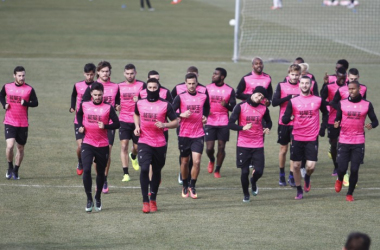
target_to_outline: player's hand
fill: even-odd
[[[70,108],[69,112],[72,113],[76,110],[72,108]]]
[[[265,128],[263,131],[263,135],[264,134],[268,135],[270,133],[270,129],[269,128]]]
[[[160,129],[167,127],[165,125],[165,124],[157,120],[156,121],[155,126]]]
[[[9,109],[10,107],[11,106],[7,103],[6,105],[5,103],[5,110]]]
[[[136,127],[134,131],[135,136],[140,136],[140,128],[138,127]]]
[[[339,128],[340,125],[340,121],[335,121],[334,124],[334,128]]]
[[[265,106],[268,106],[266,107],[270,106],[271,103],[270,102],[267,98],[263,99],[265,100]]]
[[[252,125],[252,123],[249,123],[244,126],[243,127],[243,131],[245,131],[251,129]]]
[[[180,117],[187,118],[191,115],[191,111],[190,110],[186,110],[185,112],[180,114]]]
[[[82,125],[78,130],[79,133],[84,133],[84,127]]]
[[[291,96],[293,97],[291,98],[294,98],[300,95],[297,94],[296,96],[295,94]]]
[[[121,109],[121,106],[117,104],[115,106],[115,110],[118,111],[122,110]]]
[[[327,72],[326,71],[323,79],[324,79],[324,84],[328,84],[329,77]]]
[[[372,129],[372,125],[373,124],[369,123],[365,125],[365,128],[367,128],[367,130],[371,130]]]
[[[321,127],[319,131],[319,136],[324,137],[325,135],[325,128],[323,128]]]
[[[21,104],[22,106],[25,102],[24,99],[21,99]]]
[[[226,104],[226,101],[223,99],[220,103],[224,108]]]
[[[98,125],[100,129],[104,129],[104,123],[99,121],[98,124]]]
[[[134,96],[133,99],[134,102],[137,102],[138,100],[138,96]]]
[[[207,117],[203,116],[202,117],[202,123],[205,124],[207,123]]]

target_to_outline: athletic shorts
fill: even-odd
[[[119,139],[122,140],[128,140],[132,139],[133,143],[136,144],[138,143],[138,138],[140,137],[135,136],[134,132],[135,128],[135,124],[133,123],[120,122],[119,135]]]
[[[107,135],[109,143],[109,145],[113,145],[115,137],[115,133],[117,131],[113,129],[108,129],[107,131]]]
[[[169,135],[169,131],[168,130],[164,130],[164,134],[166,143],[168,143]]]
[[[334,125],[332,124],[328,124],[327,128],[328,132],[328,138],[331,139],[337,139],[339,137],[340,131],[340,127],[338,128],[334,128]]]
[[[278,127],[278,139],[277,143],[284,146],[289,144],[291,142],[291,138],[293,127],[294,126],[288,126],[279,124]]]
[[[204,143],[204,138],[203,136],[198,138],[178,137],[178,145],[180,152],[180,156],[182,157],[186,157],[190,156],[192,152],[200,153],[201,154],[203,153]]]
[[[237,145],[236,152],[236,162],[237,168],[243,168],[248,167],[251,165],[254,167],[263,169],[265,164],[264,150],[263,146],[262,148],[252,148],[238,147]]]
[[[167,147],[166,145],[162,147],[153,147],[143,143],[138,143],[138,160],[139,164],[142,169],[145,168],[149,169],[149,165],[152,165],[153,168],[158,168],[162,169],[164,167],[166,158]]]
[[[82,163],[84,167],[90,167],[90,169],[92,164],[94,161],[97,165],[97,169],[105,169],[106,166],[108,161],[109,155],[109,146],[101,147],[97,147],[84,143],[82,143],[81,148],[81,155]]]
[[[80,124],[76,124],[74,123],[75,136],[76,140],[81,140],[79,139],[83,140],[84,136],[84,133],[79,133],[78,131],[80,126],[78,125]]]
[[[292,140],[290,151],[290,160],[295,161],[301,161],[305,159],[305,160],[312,161],[318,161],[318,139],[314,141],[300,141]]]
[[[365,144],[348,144],[338,143],[338,149],[337,160],[336,158],[337,163],[346,163],[350,161],[353,163],[358,164],[362,164],[365,154]]]
[[[230,132],[228,126],[217,126],[205,125],[205,141],[213,141],[217,140],[224,141],[229,141]]]
[[[5,138],[6,140],[9,139],[15,138],[15,141],[20,145],[25,145],[27,141],[28,135],[28,127],[16,127],[6,124],[4,126]]]

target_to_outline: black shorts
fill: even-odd
[[[108,161],[109,155],[109,146],[101,147],[97,147],[84,143],[82,143],[81,148],[81,155],[82,163],[84,167],[91,167],[91,166],[94,161],[97,165],[97,169],[105,169],[106,166]]]
[[[290,160],[295,161],[309,160],[310,161],[318,161],[318,139],[314,141],[300,141],[292,140],[290,151]]]
[[[84,133],[79,133],[78,131],[80,126],[78,125],[80,124],[76,124],[74,123],[75,136],[76,140],[81,140],[79,139],[83,140],[84,136]]]
[[[149,170],[149,165],[152,165],[153,168],[160,168],[160,169],[164,167],[166,158],[167,147],[166,145],[162,147],[153,147],[143,143],[138,143],[138,160],[139,164],[142,169],[147,168],[145,169]]]
[[[203,136],[198,138],[178,137],[178,145],[180,152],[180,156],[182,157],[186,157],[190,156],[192,152],[200,153],[201,154],[203,153],[204,143],[204,138]]]
[[[230,132],[228,126],[219,126],[205,125],[205,141],[213,141],[217,140],[224,141],[229,141]]]
[[[107,135],[109,143],[109,145],[110,145],[112,146],[114,142],[115,136],[115,131],[117,130],[109,129],[107,131]]]
[[[250,148],[238,147],[237,145],[236,152],[236,162],[237,168],[243,168],[248,167],[251,165],[254,167],[258,168],[263,169],[265,164],[264,150],[263,146],[262,148]]]
[[[291,142],[291,138],[293,127],[294,126],[290,126],[278,124],[278,139],[277,143],[284,146],[289,144]]]
[[[28,127],[16,127],[6,124],[4,126],[5,137],[6,141],[8,139],[15,138],[15,141],[20,145],[25,145],[27,141],[28,135]]]
[[[334,128],[334,125],[332,124],[328,124],[327,128],[328,132],[328,138],[331,139],[337,139],[339,137],[340,131],[340,127],[338,128]]]
[[[134,135],[135,125],[136,124],[132,123],[120,122],[119,135],[119,139],[122,140],[128,140],[132,139],[133,143],[136,144],[138,143],[138,137]]]
[[[339,143],[338,145],[338,149],[337,160],[336,158],[337,163],[346,163],[352,161],[350,162],[356,164],[360,164],[363,162],[365,154],[365,144],[347,144]]]
[[[169,130],[164,130],[164,134],[166,143],[168,143],[169,135]]]

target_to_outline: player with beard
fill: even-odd
[[[340,128],[335,128],[334,123],[336,115],[336,109],[331,105],[330,101],[328,101],[328,105],[330,108],[329,113],[328,126],[327,124],[329,142],[331,151],[331,158],[333,162],[334,168],[331,176],[337,176],[337,168],[338,166],[336,161],[337,153],[337,147],[340,130]],[[327,100],[333,100],[335,95],[339,88],[346,85],[346,71],[344,67],[339,67],[336,73],[336,80],[327,84],[324,84],[321,90],[321,96],[323,100]],[[321,135],[324,135],[325,131],[323,130]]]
[[[94,160],[96,163],[96,179],[95,210],[99,211],[102,209],[101,196],[102,189],[105,181],[105,169],[107,165],[109,154],[109,140],[107,130],[110,129],[110,130],[118,128],[120,125],[117,115],[112,105],[103,102],[104,86],[100,83],[96,82],[91,85],[91,92],[92,101],[85,101],[79,105],[80,107],[77,113],[77,119],[79,127],[78,132],[85,134],[81,148],[81,154],[84,172],[83,173],[83,182],[87,200],[86,212],[91,212],[94,205],[92,194],[92,187],[91,166]]]
[[[17,66],[14,70],[14,82],[5,84],[0,92],[0,101],[5,111],[4,124],[4,128],[6,143],[6,156],[8,163],[8,169],[6,175],[6,179],[10,179],[19,180],[20,178],[18,172],[24,156],[24,148],[27,141],[29,124],[28,121],[28,107],[38,107],[38,100],[35,92],[33,88],[25,82],[25,68],[22,66]],[[16,144],[15,166],[13,165],[14,151],[14,145]]]
[[[264,66],[262,59],[259,57],[255,57],[252,61],[252,71],[243,77],[239,83],[236,90],[236,98],[244,101],[250,98],[252,94],[254,89],[258,86],[264,87],[267,91],[267,98],[264,99],[263,103],[267,106],[269,106],[272,100],[273,91],[271,83],[271,76],[263,72]]]
[[[177,117],[170,103],[160,97],[160,86],[157,79],[151,77],[147,82],[147,97],[138,101],[135,106],[135,112],[134,116],[135,126],[135,135],[139,137],[138,147],[139,151],[139,164],[141,168],[140,177],[140,181],[143,200],[143,207],[142,211],[145,213],[153,212],[157,211],[157,206],[156,199],[159,186],[161,179],[161,171],[165,164],[166,153],[167,149],[167,142],[164,133],[164,128],[174,128],[178,127]],[[150,166],[152,167],[152,177],[150,182],[149,174]],[[151,195],[149,201],[148,191],[150,185]],[[172,122],[167,122],[169,118]]]
[[[71,97],[71,104],[70,113],[73,113],[75,110],[78,111],[80,103],[82,102],[82,98],[85,92],[91,85],[94,81],[95,74],[96,70],[96,66],[92,63],[89,63],[84,66],[84,74],[85,80],[75,83],[73,89]],[[77,149],[76,151],[78,159],[77,170],[76,170],[78,175],[82,175],[83,171],[83,167],[81,159],[81,146],[84,135],[83,133],[79,133],[78,130],[79,128],[76,116],[75,114],[74,123],[74,128],[77,145]]]
[[[251,179],[250,178],[251,183],[252,195],[255,196],[258,194],[258,190],[257,181],[263,174],[265,164],[264,151],[264,134],[269,134],[272,124],[268,108],[261,102],[266,98],[267,92],[265,88],[261,86],[255,88],[253,93],[249,99],[236,105],[229,119],[229,128],[238,132],[236,156],[236,163],[238,168],[241,168],[241,181],[244,197],[243,202],[250,202],[249,187],[249,169],[252,164],[254,167]],[[265,127],[263,127],[263,118],[265,121]],[[239,124],[235,124],[237,120]]]
[[[350,202],[354,201],[353,194],[355,188],[358,180],[358,174],[360,166],[364,158],[365,150],[365,134],[364,129],[370,130],[378,126],[378,121],[371,102],[363,99],[360,93],[360,84],[356,81],[352,81],[348,86],[349,94],[349,98],[340,101],[337,111],[334,126],[336,128],[341,127],[338,148],[339,153],[337,157],[338,167],[338,177],[335,183],[335,191],[340,193],[342,186],[344,176],[348,168],[349,161],[351,164],[348,191],[346,195],[346,200]],[[367,116],[371,119],[371,123],[364,124]]]
[[[218,140],[218,150],[216,160],[216,166],[214,174],[214,178],[220,178],[220,172],[225,156],[225,150],[226,142],[229,141],[229,130],[228,125],[229,111],[232,111],[236,104],[235,93],[234,89],[225,83],[224,80],[227,75],[227,71],[223,68],[216,68],[212,76],[212,83],[206,86],[209,95],[210,107],[210,111],[205,128],[206,153],[209,159],[208,170],[209,173],[213,173],[214,169],[215,159],[214,152],[215,140]]]
[[[130,180],[129,172],[128,168],[129,164],[128,159],[128,155],[131,161],[133,168],[137,171],[140,169],[137,158],[137,149],[138,137],[134,134],[135,127],[134,118],[134,114],[135,104],[138,100],[139,93],[145,88],[145,83],[136,79],[137,72],[136,67],[132,64],[127,64],[124,69],[124,74],[126,81],[119,83],[120,99],[120,107],[118,107],[120,123],[119,135],[121,146],[121,159],[123,170],[124,175],[122,181],[126,182]],[[128,154],[128,147],[130,139],[133,144],[131,153]]]
[[[293,125],[291,145],[291,159],[293,162],[293,171],[297,192],[295,199],[298,200],[303,198],[303,191],[301,185],[301,174],[300,169],[302,160],[306,158],[306,174],[304,180],[304,188],[305,192],[309,192],[311,188],[311,183],[310,178],[315,169],[315,166],[318,159],[318,135],[320,132],[319,123],[320,119],[319,114],[319,109],[323,114],[323,121],[321,127],[324,128],[328,118],[328,112],[322,98],[311,94],[311,79],[307,76],[303,76],[300,81],[299,85],[300,91],[300,95],[289,100],[284,114],[281,121],[285,124],[289,124],[293,120]]]
[[[183,182],[182,197],[187,198],[190,194],[191,198],[196,199],[198,196],[195,187],[200,170],[201,157],[203,152],[204,142],[204,134],[203,124],[205,124],[210,111],[210,107],[209,98],[207,94],[197,91],[197,87],[198,83],[196,74],[190,73],[186,75],[185,80],[187,91],[177,96],[173,102],[173,109],[175,110],[179,109],[180,124],[180,128],[178,136],[178,141],[181,159],[181,173]],[[192,156],[193,164],[191,171],[189,171],[189,167],[190,155]],[[189,172],[190,172],[191,177],[190,184],[188,181]]]

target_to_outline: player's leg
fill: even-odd
[[[219,127],[217,130],[218,149],[216,162],[216,166],[214,174],[215,179],[216,178],[220,178],[220,170],[221,168],[226,155],[225,150],[226,142],[229,141],[229,132],[230,132],[227,126],[223,126],[225,127]]]
[[[94,148],[95,155],[97,175],[96,176],[96,188],[97,186],[95,197],[95,209],[99,212],[102,208],[101,197],[102,189],[104,185],[106,179],[105,175],[105,171],[109,157],[109,154],[110,150],[109,145],[105,147]]]
[[[311,185],[310,178],[315,169],[316,163],[318,159],[318,148],[319,144],[317,138],[317,140],[304,143],[305,144],[304,153],[304,159],[306,159],[306,173],[304,179],[304,191],[309,192],[311,188]]]
[[[347,191],[346,200],[349,201],[354,201],[353,195],[356,185],[358,181],[358,174],[361,162],[364,160],[365,150],[365,145],[363,144],[358,144],[356,145],[351,145],[351,158],[350,156],[351,164],[350,173],[349,184],[348,193]]]
[[[23,159],[24,157],[24,148],[27,141],[28,133],[28,127],[20,127],[15,129],[17,130],[15,141],[16,141],[16,151],[14,168],[13,173],[13,179],[16,180],[20,179],[18,173],[20,167]]]
[[[195,138],[191,139],[191,144],[190,146],[191,150],[191,154],[193,162],[193,166],[191,170],[191,178],[189,187],[190,195],[193,199],[197,198],[196,188],[195,190],[196,183],[200,170],[201,157],[203,152],[204,144],[204,137],[199,137],[201,138]]]
[[[206,149],[206,153],[209,159],[208,168],[207,168],[209,173],[213,173],[215,164],[215,152],[214,148],[215,144],[215,140],[217,140],[216,132],[216,128],[212,126],[209,125],[205,125],[205,133]]]
[[[154,150],[153,158],[151,163],[153,175],[152,176],[151,185],[150,183],[151,189],[150,204],[151,212],[153,212],[157,211],[157,205],[156,200],[160,183],[161,181],[161,171],[165,164],[166,156],[167,146],[162,146],[164,147],[153,148]]]
[[[86,211],[91,213],[93,205],[92,189],[92,186],[91,169],[94,158],[93,147],[87,144],[82,144],[81,148],[82,150],[81,156],[82,160],[83,168],[83,182],[84,188],[87,198],[87,204]]]
[[[258,148],[253,150],[252,159],[252,163],[254,167],[254,169],[252,173],[251,182],[252,195],[255,196],[258,194],[258,190],[257,181],[262,177],[265,165],[264,148]]]
[[[332,176],[337,176],[337,172],[338,164],[336,163],[337,153],[338,140],[339,136],[340,130],[339,128],[334,128],[334,126],[330,124],[328,126],[328,134],[329,142],[331,150],[331,157],[334,167],[333,171]]]
[[[9,179],[11,179],[13,174],[14,168],[13,162],[14,154],[13,150],[14,148],[15,142],[15,138],[8,138],[10,139],[6,139],[6,156],[8,164],[8,169],[6,174],[6,178]]]
[[[297,194],[295,198],[296,199],[302,199],[303,197],[303,190],[301,184],[301,180],[302,178],[300,170],[302,162],[302,160],[305,156],[304,147],[304,142],[301,142],[293,140],[292,141],[290,152],[291,158],[290,158],[293,162],[293,173],[295,185],[297,189]]]
[[[83,167],[81,159],[81,145],[84,137],[84,133],[80,133],[78,132],[79,126],[78,124],[74,124],[74,128],[76,140],[77,145],[76,152],[78,160],[77,167],[76,166],[77,175],[82,175],[83,171]]]
[[[141,168],[140,175],[140,180],[141,190],[143,201],[143,210],[141,210],[145,213],[149,213],[150,212],[149,199],[149,183],[150,185],[149,176],[149,170],[153,155],[153,153],[152,149],[149,145],[141,143],[139,143],[138,146],[141,150],[140,154],[141,154],[138,160]]]
[[[130,180],[129,173],[128,164],[129,166],[129,161],[128,150],[129,140],[124,139],[126,140],[120,140],[120,145],[121,149],[120,154],[122,164],[123,172],[123,177],[122,181],[128,181]]]

